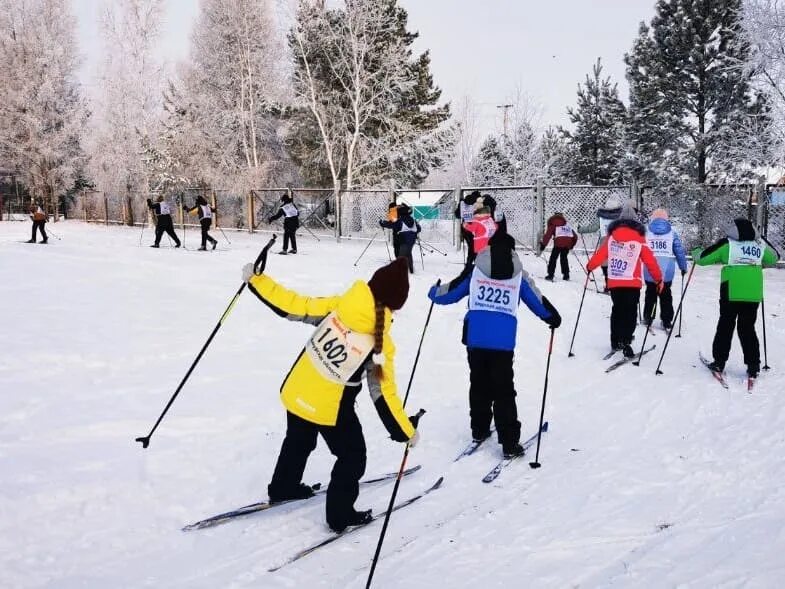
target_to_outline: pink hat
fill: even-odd
[[[655,219],[661,219],[668,220],[669,218],[667,210],[662,208],[657,208],[650,214],[650,218]]]

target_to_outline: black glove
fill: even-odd
[[[267,222],[269,224],[271,224],[273,222],[273,218],[272,217],[268,217]]]
[[[552,329],[557,329],[561,324],[562,319],[560,315],[554,306],[550,302],[547,298],[543,296],[542,299],[543,306],[549,311],[550,315],[545,321]]]
[[[544,251],[545,247],[541,242],[539,245],[538,243],[539,252],[542,253]]]
[[[681,275],[682,277],[687,273],[686,270],[679,270],[681,271]]]
[[[422,409],[417,414],[410,416],[409,417],[410,422],[411,422],[415,429],[417,429],[419,420],[421,416],[425,413]]]
[[[379,223],[380,227],[384,228],[384,223],[382,219],[379,219]]]

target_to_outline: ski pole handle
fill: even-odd
[[[266,266],[267,258],[268,251],[275,241],[278,236],[274,233],[272,237],[268,242],[261,251],[254,263],[254,273],[258,275],[263,273]]]

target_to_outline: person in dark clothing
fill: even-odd
[[[557,259],[560,260],[561,271],[564,280],[569,280],[570,273],[568,255],[570,250],[574,248],[577,242],[577,234],[567,222],[563,214],[558,212],[548,218],[546,231],[540,243],[540,253],[544,250],[552,238],[554,238],[554,245],[549,259],[546,280],[553,281]]]
[[[758,235],[749,220],[739,217],[725,227],[726,236],[704,250],[698,248],[692,251],[693,258],[698,266],[722,264],[720,292],[720,315],[712,345],[713,359],[709,367],[714,372],[722,373],[729,357],[734,329],[737,330],[749,378],[753,379],[758,376],[760,368],[760,348],[755,326],[759,304],[763,299],[763,267],[775,267],[780,255],[771,245]]]
[[[473,246],[474,240],[473,234],[466,229],[466,224],[473,221],[475,204],[478,198],[480,198],[480,192],[475,190],[467,194],[463,195],[454,212],[455,218],[460,219],[461,223],[460,232],[461,238],[466,244],[467,252],[466,265],[472,264],[476,256]]]
[[[297,254],[296,232],[299,227],[299,211],[288,194],[283,194],[280,199],[281,205],[277,213],[268,218],[268,224],[284,216],[284,233],[282,249],[279,253],[285,255],[287,254],[289,241],[291,241],[291,249],[289,253],[293,254]]]
[[[157,202],[153,203],[151,199],[147,198],[147,204],[156,216],[155,243],[149,247],[158,248],[164,232],[174,240],[175,244],[175,248],[179,248],[181,243],[174,229],[171,213],[170,205],[165,201],[163,195],[157,197]]]
[[[48,244],[48,237],[45,230],[45,226],[47,219],[46,213],[40,204],[35,203],[31,206],[30,213],[30,217],[33,222],[32,231],[32,238],[26,243],[36,243],[37,231],[40,230],[42,238],[41,244]]]
[[[407,259],[410,274],[414,273],[414,268],[412,252],[413,248],[416,243],[417,237],[421,230],[420,225],[416,222],[412,216],[412,209],[406,204],[398,205],[397,214],[397,220],[393,222],[382,220],[378,220],[381,227],[393,230],[394,235],[398,234],[399,244],[399,249],[398,256]]]
[[[216,210],[214,207],[210,206],[203,196],[198,196],[196,202],[195,206],[189,208],[184,205],[185,210],[190,214],[197,214],[200,221],[201,229],[201,246],[198,251],[205,251],[207,240],[212,243],[213,251],[217,245],[217,240],[210,236],[209,232],[212,222],[212,217]]]
[[[387,221],[394,223],[398,218],[398,206],[394,201],[388,204],[388,208]],[[392,243],[394,256],[395,258],[399,257],[400,243],[399,234],[392,232]]]

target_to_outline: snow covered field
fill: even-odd
[[[280,320],[250,294],[244,294],[145,451],[133,439],[147,433],[236,290],[243,264],[254,259],[267,235],[230,234],[215,253],[149,248],[150,231],[139,248],[139,229],[93,226],[71,221],[49,225],[59,237],[46,246],[25,244],[31,224],[0,222],[0,295],[3,349],[0,365],[0,587],[116,588],[363,587],[381,526],[377,523],[272,574],[266,571],[327,534],[321,498],[200,531],[181,532],[184,524],[264,497],[286,423],[277,389],[312,328]],[[572,359],[566,358],[583,282],[573,257],[573,282],[545,283],[543,262],[529,255],[521,258],[564,317],[553,355],[540,469],[531,471],[525,458],[509,468],[490,486],[479,481],[500,456],[500,446],[488,442],[476,454],[453,465],[453,458],[468,441],[468,371],[460,336],[464,305],[435,308],[407,408],[428,410],[421,423],[422,440],[408,461],[424,468],[403,481],[398,499],[405,499],[445,476],[444,487],[393,516],[373,586],[389,588],[596,587],[782,587],[785,583],[785,355],[785,271],[766,272],[768,356],[773,370],[763,374],[752,396],[743,389],[744,368],[736,341],[726,370],[731,390],[723,390],[696,360],[699,348],[708,355],[717,315],[719,268],[697,269],[685,304],[684,338],[672,340],[659,377],[653,372],[666,337],[660,332],[649,340],[658,346],[638,368],[628,365],[606,376],[600,357],[607,351],[610,298],[588,292]],[[388,260],[383,243],[374,244],[355,269],[352,264],[367,242],[316,241],[303,233],[298,256],[270,256],[267,272],[288,286],[312,294],[336,293]],[[418,262],[409,300],[394,324],[399,385],[405,389],[429,303],[424,294],[437,277],[451,279],[461,270],[458,253],[425,256],[425,273]],[[537,428],[547,349],[548,327],[522,308],[516,364],[518,403],[526,437]],[[369,448],[367,476],[397,470],[404,447],[389,440],[364,391],[357,404]],[[308,482],[327,481],[333,461],[321,441],[305,473]],[[383,511],[393,485],[364,487],[357,505]],[[185,245],[194,248],[198,234],[189,232]]]

